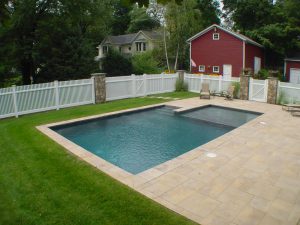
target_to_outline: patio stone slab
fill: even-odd
[[[50,137],[63,146],[73,154],[128,186],[174,211],[192,220],[203,225],[299,225],[300,211],[300,118],[293,117],[279,106],[256,102],[238,100],[226,101],[222,98],[215,97],[210,100],[202,100],[195,98],[167,102],[166,105],[178,107],[178,112],[210,104],[215,105],[259,112],[264,114],[235,129],[228,133],[171,160],[136,175],[131,174],[94,155],[54,132],[49,127],[67,122],[62,122],[36,127],[42,132]],[[132,111],[137,109],[131,109],[89,117],[94,118]],[[210,151],[216,154],[216,158],[210,158],[205,155]],[[85,120],[86,118],[74,119],[66,123]],[[153,106],[140,107],[144,109]]]

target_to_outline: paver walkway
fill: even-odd
[[[280,106],[240,100],[226,101],[221,98],[216,98],[209,100],[201,100],[197,98],[169,102],[165,104],[185,108],[190,108],[210,104],[262,112],[264,114],[242,126],[210,142],[178,157],[160,165],[136,175],[130,174],[83,150],[50,132],[44,127],[38,128],[53,138],[58,138],[57,142],[67,144],[67,149],[117,179],[165,206],[203,225],[296,225],[300,218],[300,118],[293,117],[288,113],[282,110]],[[215,153],[217,157],[211,158],[206,155],[211,152]]]

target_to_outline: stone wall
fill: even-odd
[[[100,103],[104,103],[106,100],[106,81],[105,83],[106,74],[104,73],[95,73],[90,75],[94,78],[95,90],[95,102],[96,104]]]

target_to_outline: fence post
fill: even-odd
[[[161,73],[161,91],[164,92],[165,92],[165,86],[164,88],[165,84],[164,79],[164,75],[165,74]]]
[[[18,111],[17,102],[16,89],[16,85],[13,85],[12,87],[13,101],[14,107],[15,117],[18,118]]]
[[[221,92],[222,90],[222,75],[219,75],[219,81],[218,92]]]
[[[135,74],[133,74],[131,75],[132,83],[132,96],[135,97],[136,97],[136,79]]]
[[[92,87],[91,90],[92,94],[91,92],[92,96],[92,101],[94,105],[96,103],[95,98],[95,79],[92,75],[91,80]]]
[[[202,86],[203,80],[203,74],[201,74],[200,77],[200,91]]]
[[[55,79],[54,84],[55,98],[56,110],[59,110],[59,104],[60,106],[59,101],[59,90],[58,81],[56,80]]]
[[[143,79],[144,87],[144,91],[143,95],[146,96],[147,94],[147,77],[146,76],[148,75],[144,74],[143,75]]]

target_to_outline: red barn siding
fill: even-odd
[[[219,74],[223,74],[223,64],[232,64],[232,76],[238,77],[242,71],[243,65],[243,41],[224,31],[217,28],[217,31],[220,35],[220,40],[213,40],[212,36],[214,32],[214,29],[211,30],[192,41],[191,54],[191,58],[195,63],[197,67],[192,67],[192,73],[199,73],[199,65],[205,65],[205,73],[209,74],[212,73],[212,66],[219,66],[220,71]]]
[[[247,68],[251,68],[253,72],[254,70],[254,57],[258,57],[261,58],[261,68],[265,67],[264,66],[264,53],[263,49],[257,46],[252,45],[250,44],[246,44],[245,47],[245,67]]]
[[[293,68],[300,69],[300,62],[298,61],[286,61],[286,69],[285,67],[286,71],[285,72],[286,76],[286,80],[289,81],[290,79],[290,69]]]

